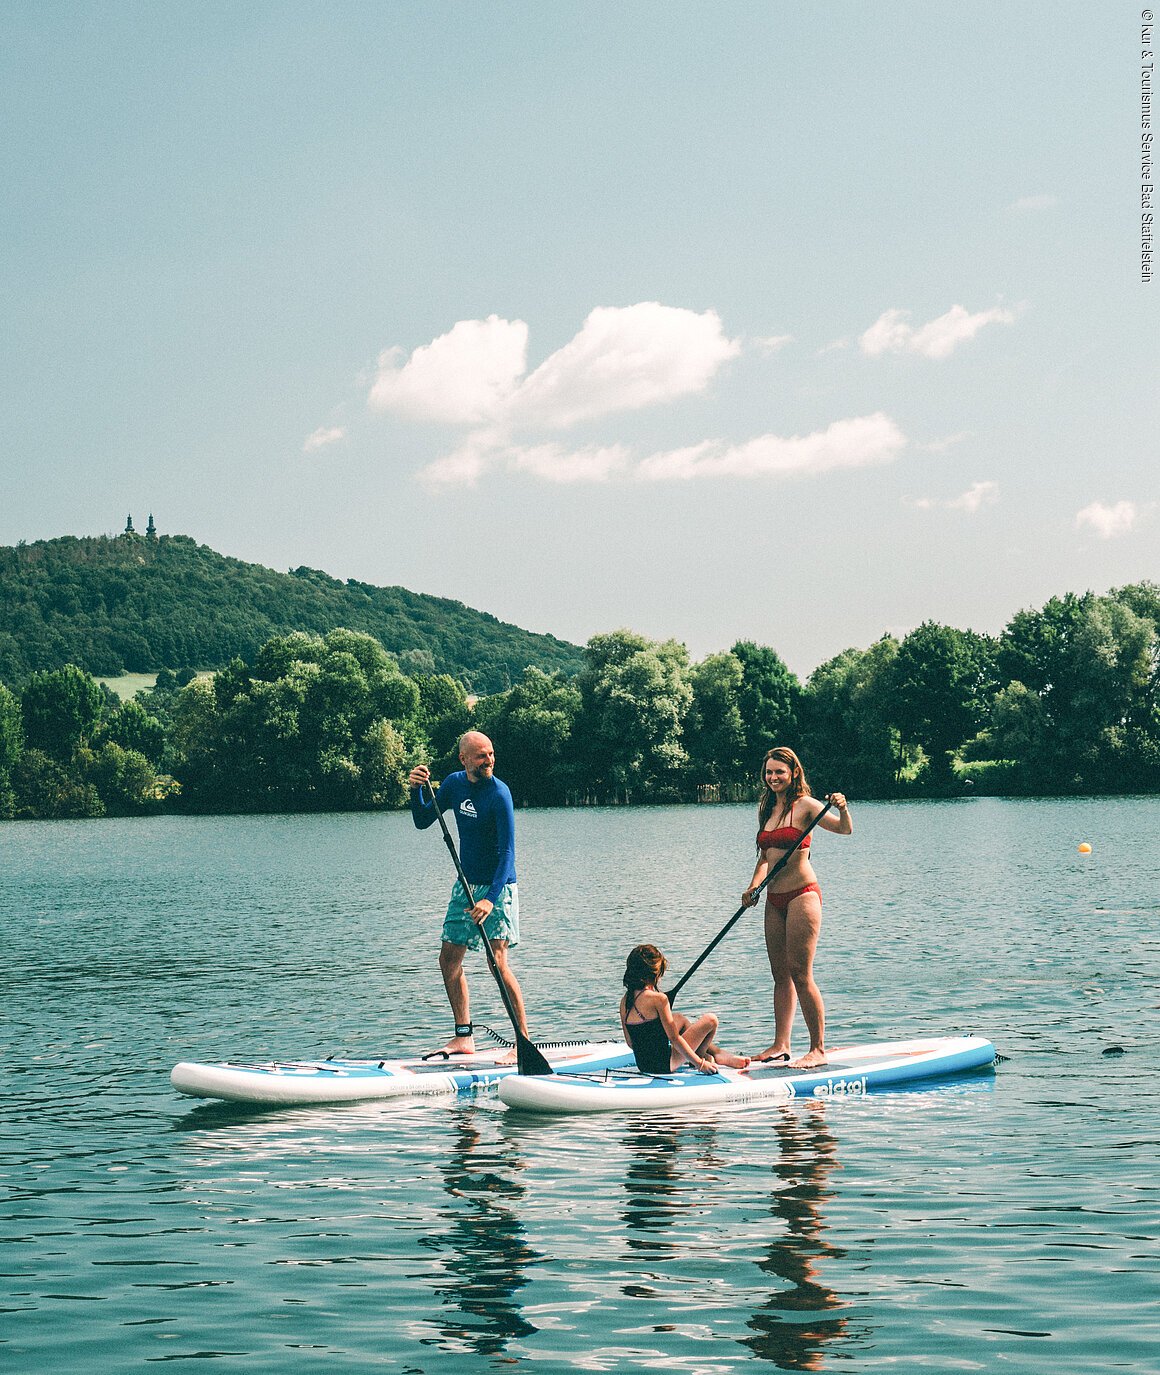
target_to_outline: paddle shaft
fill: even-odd
[[[814,828],[834,805],[828,796],[823,807],[781,859],[776,862],[762,881],[753,891],[755,899],[787,864]],[[744,903],[723,927],[668,994],[670,1006],[679,991],[737,922],[752,905]]]
[[[517,1048],[517,1063],[520,1073],[535,1074],[553,1074],[552,1069],[540,1051],[521,1031],[517,1013],[498,967],[490,940],[482,923],[477,923],[490,970],[495,980],[503,1003],[514,1030]],[[425,785],[435,808],[442,835],[452,859],[460,883],[469,902],[474,905],[473,888],[465,873],[433,786],[428,781]]]

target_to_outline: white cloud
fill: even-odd
[[[972,338],[986,325],[994,323],[1011,324],[1015,319],[1015,313],[998,307],[973,314],[956,304],[943,315],[917,328],[909,324],[909,311],[895,308],[889,309],[859,338],[862,352],[871,358],[890,352],[907,352],[933,359],[947,358],[958,345]]]
[[[478,424],[493,421],[504,413],[526,368],[528,327],[523,321],[509,321],[493,315],[484,320],[461,320],[447,333],[414,350],[407,361],[401,365],[402,350],[393,347],[380,355],[379,370],[368,399],[373,408],[392,411],[413,419],[456,424]]]
[[[629,452],[623,445],[591,446],[572,451],[560,445],[548,444],[508,450],[506,457],[507,466],[512,469],[529,473],[546,480],[558,483],[603,482],[622,473],[629,464]]]
[[[922,451],[936,454],[945,452],[969,438],[969,431],[959,431],[925,443],[918,446]]]
[[[650,456],[642,461],[636,471],[641,478],[652,481],[687,480],[708,477],[784,477],[877,465],[892,462],[906,445],[906,439],[893,420],[881,413],[835,422],[826,429],[804,436],[782,437],[770,433],[734,446],[712,441]]]
[[[740,352],[740,345],[725,336],[719,316],[711,310],[700,313],[648,302],[623,308],[599,306],[590,313],[577,335],[536,369],[521,386],[513,408],[513,420],[540,422],[553,429],[616,412],[639,409],[702,391],[722,365]]]
[[[780,351],[794,341],[794,336],[789,334],[755,337],[749,343],[757,352],[765,356],[771,355]]]
[[[1136,505],[1128,501],[1120,501],[1112,505],[1097,501],[1079,511],[1075,516],[1074,523],[1076,529],[1089,529],[1101,538],[1109,539],[1128,533],[1134,526],[1140,513]]]
[[[368,401],[373,407],[420,420],[476,425],[536,426],[557,429],[605,415],[660,404],[703,390],[723,364],[740,353],[741,345],[725,336],[720,318],[712,309],[702,313],[646,302],[627,307],[594,308],[575,337],[525,377],[528,327],[523,321],[507,321],[493,315],[486,320],[461,320],[446,334],[414,350],[404,364],[399,348],[385,351]]]
[[[345,438],[346,432],[343,427],[320,427],[307,437],[303,444],[303,453],[309,453],[337,442]]]
[[[453,485],[473,486],[488,472],[498,470],[524,473],[558,484],[604,482],[624,472],[630,463],[630,451],[622,445],[588,446],[574,449],[554,443],[527,446],[510,443],[501,434],[481,432],[469,437],[461,446],[423,469],[419,477],[428,485],[434,487]]]
[[[920,510],[942,509],[963,511],[973,515],[985,505],[995,504],[999,497],[999,483],[987,480],[975,483],[957,498],[941,499],[926,497],[910,499],[904,503]]]
[[[999,484],[991,479],[974,483],[965,493],[946,502],[948,509],[976,513],[982,506],[996,504],[999,496]]]
[[[419,477],[426,484],[433,487],[450,486],[474,486],[487,470],[495,463],[499,450],[497,440],[484,432],[468,437],[459,447],[420,470]]]
[[[906,322],[909,312],[896,308],[885,311],[874,324],[861,335],[859,343],[864,354],[875,357],[887,352],[902,352],[913,335],[913,328]]]
[[[429,465],[419,475],[428,485],[474,485],[488,470],[523,472],[554,483],[592,483],[623,479],[658,482],[713,478],[783,478],[842,469],[854,469],[892,462],[906,445],[906,438],[891,418],[878,414],[835,422],[823,431],[788,438],[767,434],[734,446],[714,440],[657,454],[635,461],[628,446],[614,444],[573,449],[560,444],[525,446],[509,443],[497,434],[473,436],[453,452]]]

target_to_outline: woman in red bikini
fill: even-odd
[[[812,1067],[825,1064],[824,1004],[813,974],[813,961],[821,924],[822,908],[821,891],[808,854],[810,839],[808,835],[767,889],[764,924],[766,945],[774,983],[775,1040],[757,1059],[790,1063],[790,1036],[795,1007],[799,1002],[810,1036],[810,1048],[792,1067]],[[751,907],[758,900],[756,890],[774,864],[799,840],[803,831],[823,809],[824,804],[810,794],[802,766],[793,750],[779,746],[767,752],[762,766],[763,786],[758,811],[758,863],[742,901]],[[845,795],[835,792],[829,798],[838,813],[828,812],[818,823],[821,828],[848,836],[853,830]]]

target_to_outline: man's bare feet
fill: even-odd
[[[473,1054],[476,1050],[473,1036],[463,1037],[455,1036],[442,1048],[447,1055],[460,1055]]]
[[[761,1062],[788,1063],[791,1057],[789,1048],[776,1043],[760,1053],[755,1059]]]
[[[812,1049],[804,1055],[790,1064],[790,1068],[799,1069],[818,1068],[824,1066],[827,1062],[827,1054],[824,1048]]]
[[[507,1065],[517,1063],[518,1059],[517,1050],[513,1047],[496,1056],[495,1063],[498,1065]]]

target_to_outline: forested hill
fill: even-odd
[[[554,637],[530,633],[452,600],[333,578],[309,567],[282,573],[222,555],[183,535],[144,536],[130,533],[115,537],[65,537],[0,549],[0,681],[17,686],[32,672],[73,663],[95,675],[220,668],[236,655],[250,660],[271,636],[297,629],[322,635],[337,627],[367,632],[398,657],[405,672],[449,672],[477,693],[506,689],[529,666],[572,673],[582,665],[582,649]]]

